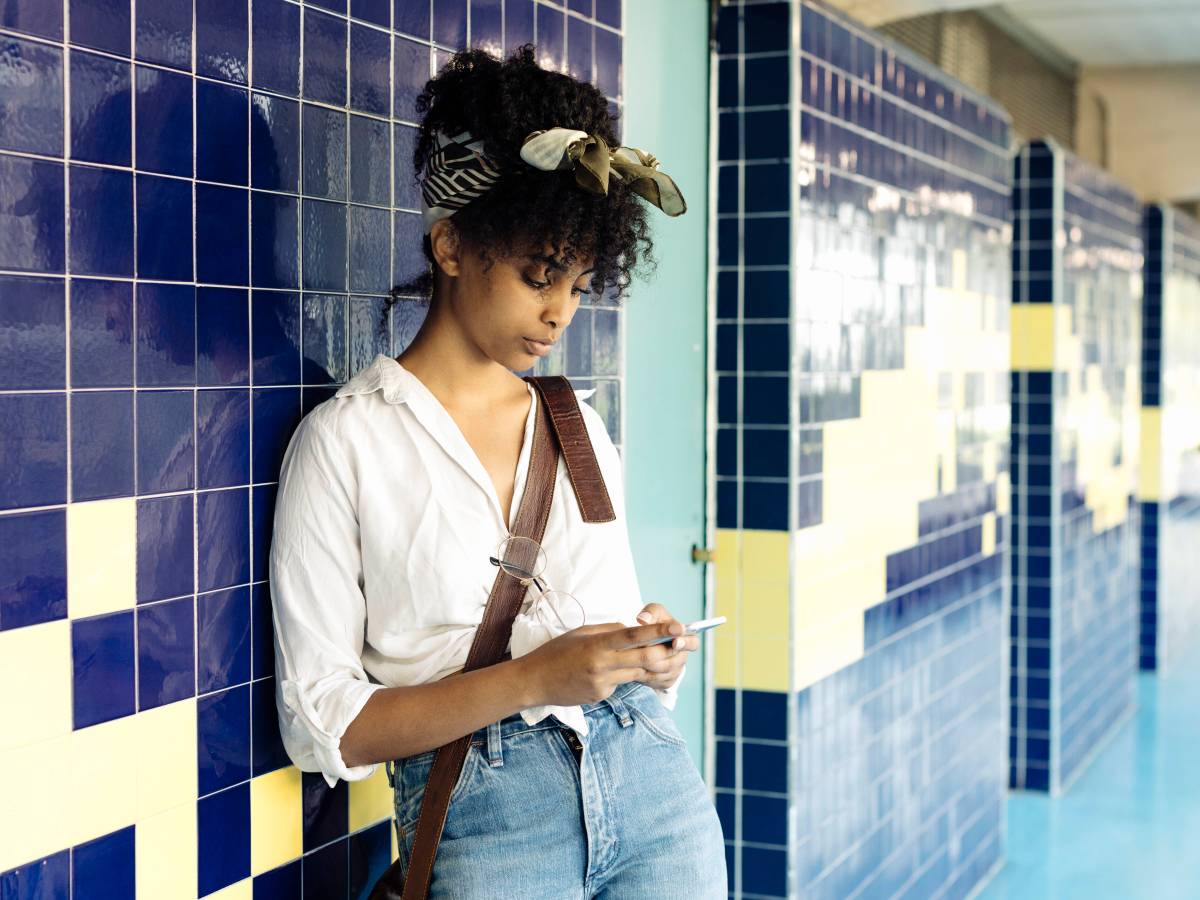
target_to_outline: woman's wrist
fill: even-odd
[[[528,655],[510,660],[507,664],[511,667],[512,675],[512,696],[516,697],[522,710],[537,706],[544,705],[544,692],[541,686],[540,673],[533,658]]]

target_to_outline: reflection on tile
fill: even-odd
[[[136,12],[135,55],[139,59],[185,70],[190,69],[192,54],[192,0],[158,0],[154,3],[137,5]]]
[[[72,393],[70,406],[72,442],[71,483],[72,502],[127,496],[133,495],[133,391],[87,391]]]
[[[126,610],[85,619],[72,621],[72,651],[74,678],[73,701],[75,729],[133,714],[135,709],[133,610]]]
[[[193,566],[193,495],[187,494],[175,496],[138,500],[137,508],[137,602],[141,603],[190,594],[194,589]]]
[[[41,511],[0,516],[0,631],[67,618],[66,543],[65,513],[61,508]]]
[[[189,489],[193,488],[194,452],[194,393],[189,390],[173,391],[169,390],[147,391],[137,391],[137,489],[139,494],[145,494]]]
[[[136,144],[137,166],[139,170],[190,177],[193,173],[193,152],[192,79],[183,75],[145,66],[135,66],[136,100]]]
[[[61,273],[64,269],[64,182],[62,164],[4,155],[0,157],[0,268],[12,270]]]
[[[65,384],[65,310],[63,281],[59,279],[15,276],[0,276],[0,390],[43,389],[63,388]]]
[[[60,49],[17,38],[5,37],[6,67],[12,72],[22,72],[22,76],[7,75],[3,81],[4,92],[0,97],[0,148],[56,156],[63,154],[63,55]]]
[[[130,166],[132,109],[131,72],[130,63],[76,50],[70,54],[71,130],[71,155],[73,159],[124,166]]]
[[[129,173],[83,166],[73,165],[70,171],[70,268],[73,274],[132,277],[133,273],[133,179]]]
[[[299,92],[300,7],[286,0],[256,0],[252,5],[252,44],[254,59],[253,83],[257,87],[295,97]]]
[[[247,0],[206,0],[196,5],[196,72],[200,75],[243,84],[247,83],[248,63],[248,29]]]
[[[137,381],[140,386],[193,386],[196,382],[196,366],[195,349],[196,289],[190,285],[165,285],[139,283],[136,289],[138,342],[137,347]]]
[[[0,398],[0,420],[6,424],[0,431],[0,456],[6,463],[0,470],[0,509],[47,505],[66,502],[66,469],[67,451],[65,394],[2,394]]]
[[[250,591],[247,586],[233,589],[198,595],[197,600],[197,624],[196,628],[198,674],[197,693],[204,694],[225,689],[249,681],[251,656],[250,633]]]
[[[190,596],[141,606],[136,609],[137,626],[139,711],[150,709],[196,695],[195,671],[196,667],[194,646],[196,637],[194,619],[194,599]]]

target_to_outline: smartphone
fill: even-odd
[[[684,636],[698,634],[727,622],[726,616],[719,616],[714,618],[699,620],[685,626]],[[633,645],[625,649],[631,649],[673,642],[677,636],[668,635],[646,642]]]

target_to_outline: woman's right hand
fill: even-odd
[[[671,642],[644,647],[629,646],[659,637],[683,635],[684,625],[675,621],[630,627],[617,623],[586,625],[553,638],[517,660],[526,667],[535,705],[572,706],[604,700],[622,683],[642,679],[649,672],[663,672],[669,668],[668,659],[676,653]]]

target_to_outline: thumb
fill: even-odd
[[[661,604],[655,603],[651,603],[646,605],[636,618],[641,624],[650,624],[659,621],[669,620],[671,618],[670,614]]]

